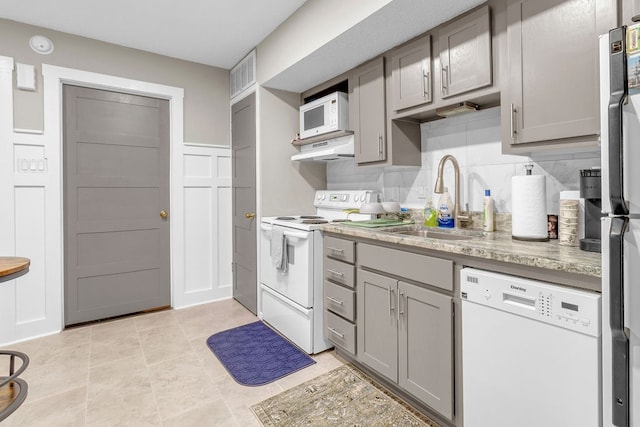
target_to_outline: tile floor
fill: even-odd
[[[24,375],[29,385],[29,393],[25,403],[2,423],[3,427],[28,426],[232,426],[260,426],[249,408],[253,404],[340,366],[343,362],[331,350],[315,356],[316,364],[268,385],[257,387],[241,386],[232,379],[206,345],[206,339],[214,333],[257,320],[255,316],[232,299],[180,310],[170,310],[69,329],[59,334],[9,346],[30,356],[30,364]]]

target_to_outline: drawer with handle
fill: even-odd
[[[325,339],[331,342],[352,354],[356,356],[356,326],[349,322],[330,312],[325,311]]]
[[[325,301],[324,299],[325,308],[340,316],[352,321],[355,319],[355,291],[346,288],[331,282],[325,281],[324,284],[324,289]]]
[[[328,236],[324,240],[324,256],[353,264],[355,263],[355,242]]]
[[[324,279],[338,283],[351,288],[355,288],[355,266],[329,258],[325,258],[324,267]]]

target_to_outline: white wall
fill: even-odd
[[[533,174],[545,174],[547,185],[547,213],[558,213],[560,190],[579,190],[579,170],[601,165],[599,152],[590,152],[570,154],[538,155],[534,158],[501,154],[500,125],[500,106],[449,118],[422,124],[422,167],[357,167],[354,160],[341,161],[329,163],[327,171],[327,185],[329,189],[367,189],[378,191],[385,200],[400,201],[404,206],[418,208],[423,206],[432,195],[440,159],[446,154],[454,154],[460,165],[462,203],[469,203],[470,210],[481,211],[485,189],[490,189],[498,212],[511,212],[511,176],[525,174],[524,164],[534,163]],[[448,162],[445,171],[445,183],[453,197],[454,189],[453,169]]]
[[[232,244],[231,173],[231,151],[229,147],[186,143],[184,155],[184,200],[183,213],[184,253],[178,255],[184,257],[184,276],[180,282],[175,284],[174,307],[182,307],[232,297]]]

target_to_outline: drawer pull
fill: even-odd
[[[340,272],[330,269],[326,270],[331,274],[339,276],[344,278],[344,273]]]
[[[330,251],[340,253],[344,253],[344,250],[340,248],[330,247],[328,247],[328,251],[329,249]]]
[[[340,301],[332,297],[328,296],[327,295],[327,299],[337,304],[342,305],[344,304],[343,301]]]
[[[338,331],[331,327],[328,327],[328,330],[332,333],[336,335],[342,339],[346,338],[345,337],[344,334],[339,333]]]

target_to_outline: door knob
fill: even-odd
[[[254,219],[255,217],[255,213],[251,212],[253,213],[245,213],[245,218],[248,219]]]
[[[160,216],[162,219],[166,219],[168,217],[168,213],[164,210],[161,210],[160,212]]]

